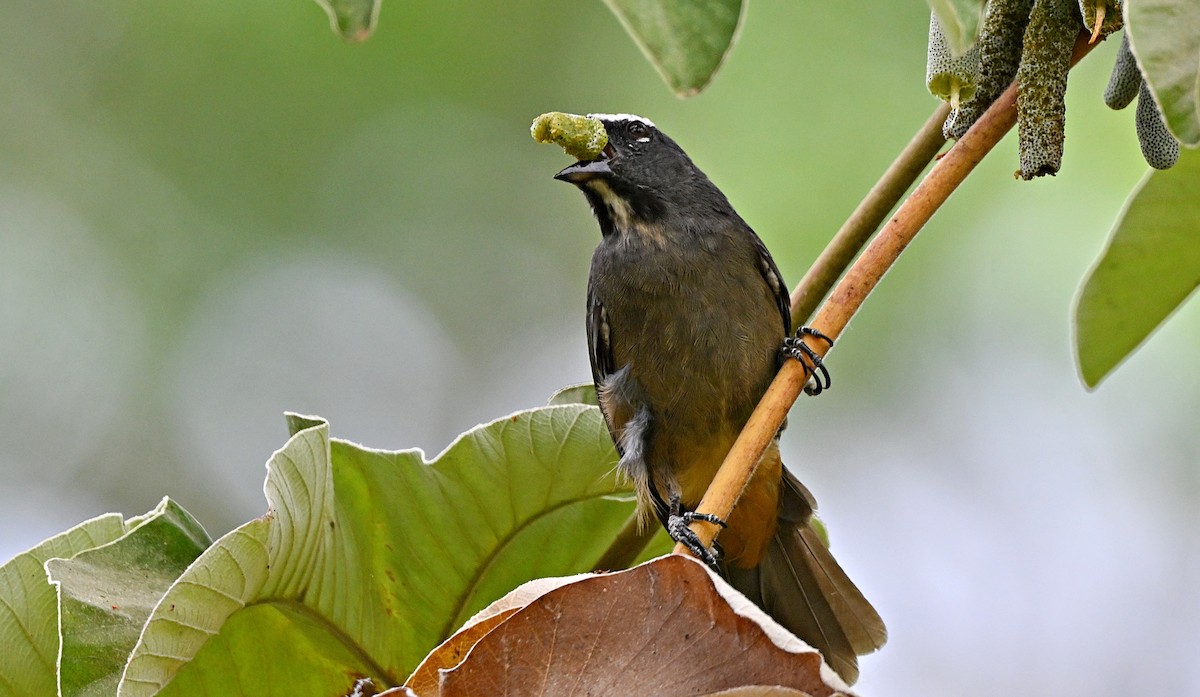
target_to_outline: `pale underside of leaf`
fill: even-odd
[[[47,576],[44,565],[51,558],[69,558],[80,552],[111,542],[127,532],[121,515],[113,513],[91,519],[45,541],[33,548],[16,556],[0,567],[0,646],[4,647],[0,654],[0,697],[24,697],[28,695],[56,695],[56,665],[59,648],[58,618],[56,593]]]
[[[381,451],[330,438],[326,422],[310,417],[289,416],[293,437],[268,462],[268,514],[219,540],[174,584],[152,614],[121,684],[121,696],[151,694],[167,684],[166,694],[190,694],[212,681],[239,685],[236,694],[257,694],[269,686],[292,685],[288,676],[263,668],[258,657],[299,641],[319,659],[321,682],[294,683],[304,693],[345,694],[358,677],[370,676],[379,686],[396,685],[467,617],[529,578],[590,569],[634,508],[627,487],[614,477],[615,452],[597,408],[575,405],[527,410],[471,430],[429,462],[419,450]],[[276,628],[267,635],[243,617],[252,616]],[[239,656],[240,647],[254,647],[253,655]]]
[[[983,0],[927,0],[929,6],[936,13],[949,48],[953,56],[963,56],[975,42],[978,35],[980,20],[984,4]]]
[[[55,558],[46,562],[46,569],[58,591],[59,623],[62,636],[59,661],[59,684],[62,697],[114,694],[129,653],[133,648],[150,613],[168,587],[212,542],[196,520],[174,501],[166,498],[148,514],[132,519],[129,532],[115,541],[81,552],[70,558]]]
[[[1125,205],[1107,247],[1083,284],[1075,309],[1075,340],[1078,365],[1083,380],[1090,388],[1097,385],[1179,307],[1200,283],[1200,150],[1184,150],[1174,169],[1149,172]]]
[[[1185,146],[1194,147],[1200,145],[1200,13],[1194,0],[1128,0],[1126,4],[1126,28],[1133,53],[1172,132]]]
[[[692,0],[604,0],[608,6],[669,86],[680,97],[696,95],[708,85],[735,42],[743,10],[743,0],[710,0],[702,3]]]

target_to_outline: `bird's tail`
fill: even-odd
[[[763,559],[757,567],[746,569],[730,566],[722,570],[731,584],[791,632],[820,651],[828,664],[848,683],[853,684],[858,676],[857,656],[872,652],[884,645],[888,636],[882,619],[838,564],[811,521],[816,502],[805,487],[785,469],[780,494],[780,512],[777,527]]]

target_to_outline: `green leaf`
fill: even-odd
[[[1127,30],[1131,48],[1173,133],[1184,145],[1195,147],[1200,144],[1200,17],[1195,0],[1127,0],[1126,8]]]
[[[1107,247],[1084,283],[1075,310],[1075,336],[1077,359],[1082,378],[1089,387],[1094,387],[1149,336],[1200,284],[1200,151],[1184,150],[1177,165],[1169,170],[1150,172],[1138,186],[1121,215]]]
[[[174,680],[159,694],[163,697],[208,695],[215,697],[282,694],[295,695],[349,695],[354,681],[370,674],[374,667],[367,657],[357,653],[352,643],[342,641],[323,618],[316,615],[304,604],[280,600],[254,604],[230,616],[220,632],[205,643],[193,660],[194,665],[180,671]]]
[[[244,525],[221,538],[196,560],[167,592],[152,613],[132,653],[118,687],[118,695],[155,695],[183,667],[189,662],[230,616],[258,597],[266,582],[269,570],[268,548],[272,515],[268,515]],[[218,679],[232,681],[233,675],[219,674]]]
[[[45,561],[55,557],[69,557],[77,553],[113,541],[127,531],[119,514],[107,514],[90,520],[54,537],[19,555],[0,567],[0,666],[0,697],[30,697],[57,694],[56,667],[59,645],[57,599],[44,568]]]
[[[580,404],[598,406],[598,401],[594,383],[581,383],[564,387],[555,392],[547,403],[552,406],[557,405]]]
[[[58,590],[61,643],[59,686],[62,697],[113,695],[129,654],[134,646],[151,611],[170,585],[211,542],[206,532],[185,510],[169,499],[164,500],[148,514],[130,521],[128,534],[108,544],[81,552],[70,558],[57,558],[47,561],[46,570]]]
[[[268,462],[268,514],[219,539],[177,580],[152,613],[120,686],[121,696],[161,694],[259,694],[264,693],[345,694],[355,678],[366,674],[382,686],[400,684],[421,658],[477,611],[529,578],[589,571],[634,509],[630,491],[614,477],[615,451],[597,408],[574,404],[520,412],[467,432],[431,463],[417,450],[382,452],[328,437],[328,424],[308,417],[289,416],[293,437]],[[262,657],[299,655],[299,659],[273,661]]]
[[[695,96],[707,86],[732,47],[742,14],[743,4],[741,0],[604,0],[608,6],[673,91],[680,97]]]
[[[356,42],[366,40],[374,30],[381,6],[382,0],[316,0],[317,4],[323,8],[329,17],[333,31],[347,41]]]
[[[963,56],[976,40],[984,4],[983,0],[927,0],[929,6],[936,14],[952,56],[958,57]]]

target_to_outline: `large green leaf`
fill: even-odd
[[[963,56],[976,40],[984,4],[984,0],[927,0],[931,9],[936,13],[948,46],[954,56]]]
[[[1183,144],[1194,147],[1200,144],[1200,11],[1195,0],[1126,0],[1127,30],[1131,48],[1172,131]]]
[[[357,42],[369,38],[375,27],[381,7],[382,0],[316,0],[317,4],[323,8],[329,17],[332,30],[347,41]]]
[[[127,531],[120,514],[107,514],[80,524],[15,557],[0,568],[0,653],[0,697],[40,697],[57,694],[56,663],[59,646],[57,598],[44,569],[45,562],[54,557],[70,557],[80,552],[115,540]]]
[[[179,578],[156,607],[134,652],[118,692],[121,696],[160,694],[345,694],[356,676],[369,675],[379,684],[399,684],[428,652],[478,610],[521,583],[535,577],[568,574],[590,569],[634,509],[629,491],[614,476],[615,452],[597,408],[573,404],[528,410],[471,430],[430,463],[420,451],[380,451],[329,438],[326,422],[291,416],[292,439],[268,462],[268,514],[233,531],[214,544]]]
[[[174,680],[159,694],[165,697],[172,695],[192,697],[236,697],[240,695],[350,695],[350,687],[358,678],[369,675],[377,669],[368,656],[363,655],[352,641],[340,640],[327,621],[302,603],[274,600],[250,605],[230,616],[224,626],[202,646],[190,665],[179,671]]]
[[[1084,283],[1075,310],[1075,336],[1078,365],[1083,379],[1088,386],[1094,387],[1157,328],[1200,284],[1200,151],[1184,150],[1177,165],[1169,170],[1149,172],[1135,191],[1120,217],[1107,247]]]
[[[742,0],[605,0],[605,2],[673,91],[681,97],[694,96],[706,87],[732,47],[740,21],[743,7]]]
[[[150,513],[127,523],[128,533],[111,543],[81,552],[70,558],[57,558],[47,561],[46,570],[58,590],[61,643],[59,684],[61,697],[110,696],[114,694],[128,655],[134,646],[151,611],[170,585],[212,542],[194,518],[169,498],[164,500]]]

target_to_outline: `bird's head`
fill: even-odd
[[[661,225],[670,217],[699,218],[714,215],[735,215],[726,198],[693,163],[686,153],[670,138],[646,118],[628,114],[591,114],[587,118],[600,120],[607,132],[608,142],[596,158],[577,162],[554,175],[556,179],[574,184],[584,192],[598,219],[604,235],[646,224]]]

